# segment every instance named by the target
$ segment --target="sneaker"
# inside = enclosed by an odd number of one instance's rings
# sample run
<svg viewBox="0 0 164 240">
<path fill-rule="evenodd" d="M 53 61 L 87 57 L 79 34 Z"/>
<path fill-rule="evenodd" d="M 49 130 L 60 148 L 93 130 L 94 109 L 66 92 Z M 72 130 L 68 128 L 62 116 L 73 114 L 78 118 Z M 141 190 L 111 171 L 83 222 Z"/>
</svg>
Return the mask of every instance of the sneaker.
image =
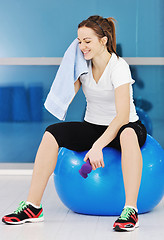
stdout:
<svg viewBox="0 0 164 240">
<path fill-rule="evenodd" d="M 113 229 L 116 231 L 132 231 L 136 228 L 139 227 L 138 212 L 137 214 L 136 210 L 130 207 L 125 207 L 122 212 L 120 217 L 116 220 L 113 226 Z"/>
<path fill-rule="evenodd" d="M 7 215 L 2 218 L 2 222 L 7 223 L 5 224 L 10 224 L 15 225 L 22 224 L 28 222 L 39 222 L 44 221 L 42 205 L 40 205 L 40 208 L 36 208 L 30 204 L 26 204 L 26 202 L 25 201 L 21 201 L 19 205 L 19 206 L 16 211 L 15 211 L 11 214 Z"/>
</svg>

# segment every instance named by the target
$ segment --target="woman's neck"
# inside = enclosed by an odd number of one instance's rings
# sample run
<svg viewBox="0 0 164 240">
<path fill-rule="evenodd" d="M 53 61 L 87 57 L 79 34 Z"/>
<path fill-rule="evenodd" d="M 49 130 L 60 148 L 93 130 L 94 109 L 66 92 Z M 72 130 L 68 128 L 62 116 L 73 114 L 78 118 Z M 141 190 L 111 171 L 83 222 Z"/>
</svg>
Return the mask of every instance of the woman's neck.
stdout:
<svg viewBox="0 0 164 240">
<path fill-rule="evenodd" d="M 103 69 L 107 66 L 107 65 L 111 57 L 111 54 L 108 52 L 104 52 L 104 53 L 96 57 L 95 57 L 91 60 L 92 62 L 92 66 L 94 69 L 102 71 L 100 70 Z"/>
</svg>

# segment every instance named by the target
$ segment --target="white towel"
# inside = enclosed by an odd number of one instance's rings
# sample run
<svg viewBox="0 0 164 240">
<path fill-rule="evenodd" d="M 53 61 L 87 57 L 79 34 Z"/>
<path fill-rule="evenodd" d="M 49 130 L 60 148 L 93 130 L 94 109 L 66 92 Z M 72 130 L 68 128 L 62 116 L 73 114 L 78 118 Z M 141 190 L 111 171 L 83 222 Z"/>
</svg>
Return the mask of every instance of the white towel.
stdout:
<svg viewBox="0 0 164 240">
<path fill-rule="evenodd" d="M 59 119 L 64 121 L 66 116 L 67 110 L 71 101 L 75 95 L 74 84 L 81 74 L 88 73 L 88 67 L 87 62 L 84 58 L 83 54 L 80 49 L 78 45 L 78 39 L 75 39 L 66 51 L 63 58 L 60 66 L 57 73 L 52 85 L 49 93 L 44 104 L 45 108 L 52 114 Z"/>
</svg>

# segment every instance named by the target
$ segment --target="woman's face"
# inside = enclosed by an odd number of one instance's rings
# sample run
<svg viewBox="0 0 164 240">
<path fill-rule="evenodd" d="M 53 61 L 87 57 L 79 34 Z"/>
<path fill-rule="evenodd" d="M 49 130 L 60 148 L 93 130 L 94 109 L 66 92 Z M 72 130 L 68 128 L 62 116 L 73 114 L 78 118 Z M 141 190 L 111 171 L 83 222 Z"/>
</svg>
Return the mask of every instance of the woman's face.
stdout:
<svg viewBox="0 0 164 240">
<path fill-rule="evenodd" d="M 99 39 L 95 33 L 91 28 L 86 27 L 82 27 L 78 29 L 78 33 L 79 47 L 83 54 L 84 54 L 84 58 L 87 60 L 89 60 L 100 55 L 104 50 L 104 46 L 101 44 Z"/>
</svg>

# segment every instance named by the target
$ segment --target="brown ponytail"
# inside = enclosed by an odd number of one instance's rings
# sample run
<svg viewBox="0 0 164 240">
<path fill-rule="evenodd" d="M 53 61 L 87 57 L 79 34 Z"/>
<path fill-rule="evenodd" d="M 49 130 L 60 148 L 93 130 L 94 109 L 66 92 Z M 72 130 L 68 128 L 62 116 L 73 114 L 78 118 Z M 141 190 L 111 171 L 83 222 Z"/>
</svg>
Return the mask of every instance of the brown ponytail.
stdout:
<svg viewBox="0 0 164 240">
<path fill-rule="evenodd" d="M 107 51 L 111 51 L 114 52 L 117 56 L 116 49 L 116 38 L 115 29 L 115 25 L 114 20 L 116 23 L 116 20 L 114 18 L 110 17 L 105 19 L 108 21 L 108 22 L 110 26 L 109 31 L 107 28 L 107 31 L 106 31 L 109 37 L 108 40 L 107 46 L 109 50 Z M 109 39 L 110 37 L 110 41 Z"/>
<path fill-rule="evenodd" d="M 114 52 L 117 56 L 118 57 L 119 57 L 116 51 L 116 39 L 115 28 L 115 24 L 116 20 L 115 19 L 111 17 L 107 18 L 104 18 L 100 16 L 96 15 L 94 15 L 83 21 L 78 25 L 78 28 L 86 26 L 84 27 L 87 27 L 92 28 L 100 39 L 105 36 L 108 38 L 107 44 L 106 44 L 108 52 L 110 53 Z"/>
</svg>

